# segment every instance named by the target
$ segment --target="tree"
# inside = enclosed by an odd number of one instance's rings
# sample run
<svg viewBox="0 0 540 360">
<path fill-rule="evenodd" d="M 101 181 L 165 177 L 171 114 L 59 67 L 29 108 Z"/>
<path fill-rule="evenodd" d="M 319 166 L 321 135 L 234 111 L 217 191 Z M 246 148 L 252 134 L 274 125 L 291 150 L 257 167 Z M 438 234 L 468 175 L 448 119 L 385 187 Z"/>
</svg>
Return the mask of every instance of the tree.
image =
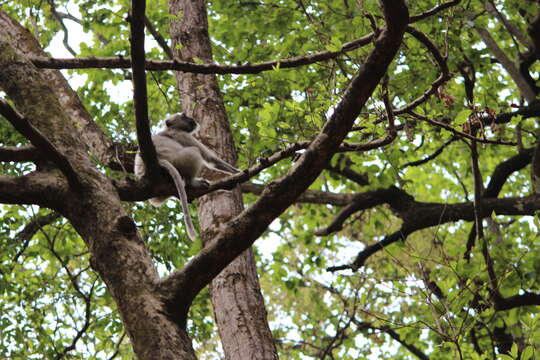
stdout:
<svg viewBox="0 0 540 360">
<path fill-rule="evenodd" d="M 540 17 L 536 1 L 435 2 L 419 1 L 407 7 L 402 0 L 363 1 L 230 1 L 108 2 L 51 1 L 5 5 L 0 14 L 0 81 L 1 149 L 0 201 L 2 206 L 0 281 L 0 355 L 7 358 L 99 358 L 184 359 L 225 357 L 229 359 L 356 359 L 360 358 L 427 359 L 532 359 L 540 344 L 540 329 L 535 316 L 540 301 L 538 252 L 540 149 L 535 118 L 540 115 L 538 76 Z M 168 114 L 181 110 L 201 121 L 200 138 L 224 158 L 245 170 L 234 176 L 206 172 L 213 185 L 207 190 L 187 189 L 197 211 L 201 240 L 191 244 L 185 235 L 177 202 L 170 200 L 164 208 L 153 209 L 141 201 L 157 195 L 175 195 L 174 185 L 157 165 L 150 129 Z M 72 58 L 52 58 L 44 51 L 59 35 Z M 149 172 L 142 180 L 132 177 L 133 160 L 138 145 Z M 73 28 L 84 30 L 88 39 L 75 46 Z M 133 98 L 124 94 L 133 82 Z M 215 326 L 209 309 L 212 302 Z"/>
</svg>

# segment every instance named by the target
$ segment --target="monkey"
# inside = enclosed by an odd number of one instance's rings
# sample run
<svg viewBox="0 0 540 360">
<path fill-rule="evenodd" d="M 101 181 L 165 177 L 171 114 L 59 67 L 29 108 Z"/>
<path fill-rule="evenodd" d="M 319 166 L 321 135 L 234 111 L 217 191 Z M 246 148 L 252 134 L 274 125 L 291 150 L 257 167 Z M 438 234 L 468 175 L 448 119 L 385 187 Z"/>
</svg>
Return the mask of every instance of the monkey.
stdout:
<svg viewBox="0 0 540 360">
<path fill-rule="evenodd" d="M 206 188 L 210 185 L 208 181 L 198 177 L 204 165 L 218 171 L 233 174 L 241 171 L 225 162 L 192 135 L 198 130 L 198 122 L 183 113 L 177 113 L 168 117 L 165 121 L 165 129 L 152 137 L 160 166 L 167 171 L 174 181 L 178 195 L 180 199 L 188 236 L 193 241 L 197 235 L 189 214 L 186 190 L 186 185 L 195 188 Z M 139 151 L 135 157 L 134 174 L 140 179 L 145 173 L 145 167 Z M 159 206 L 169 197 L 165 196 L 148 199 L 153 206 Z"/>
</svg>

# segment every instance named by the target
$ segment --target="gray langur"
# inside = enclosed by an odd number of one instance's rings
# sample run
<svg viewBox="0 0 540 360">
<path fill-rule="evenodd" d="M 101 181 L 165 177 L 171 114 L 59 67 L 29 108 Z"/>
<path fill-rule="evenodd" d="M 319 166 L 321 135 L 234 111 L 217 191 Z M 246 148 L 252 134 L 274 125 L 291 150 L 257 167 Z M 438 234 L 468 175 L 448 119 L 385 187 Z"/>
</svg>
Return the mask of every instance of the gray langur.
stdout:
<svg viewBox="0 0 540 360">
<path fill-rule="evenodd" d="M 165 168 L 174 181 L 182 206 L 188 236 L 194 241 L 197 235 L 189 214 L 186 190 L 186 185 L 195 188 L 206 188 L 210 185 L 207 180 L 197 177 L 204 165 L 219 171 L 233 174 L 241 171 L 217 157 L 217 155 L 191 135 L 199 128 L 196 121 L 182 113 L 172 115 L 165 120 L 166 128 L 152 137 L 160 166 Z M 137 177 L 142 177 L 145 172 L 145 167 L 139 152 L 135 158 L 134 172 Z M 153 206 L 159 206 L 169 197 L 165 196 L 148 199 Z"/>
</svg>

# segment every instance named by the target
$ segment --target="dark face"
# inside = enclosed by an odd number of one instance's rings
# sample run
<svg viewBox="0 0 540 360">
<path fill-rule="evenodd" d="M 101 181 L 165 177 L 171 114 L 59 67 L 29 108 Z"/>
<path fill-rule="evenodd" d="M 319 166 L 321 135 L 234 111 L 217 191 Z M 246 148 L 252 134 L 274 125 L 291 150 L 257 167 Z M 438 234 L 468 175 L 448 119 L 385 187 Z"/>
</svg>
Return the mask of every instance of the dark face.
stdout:
<svg viewBox="0 0 540 360">
<path fill-rule="evenodd" d="M 165 123 L 168 128 L 176 130 L 183 131 L 190 133 L 194 131 L 198 125 L 196 121 L 183 113 L 178 113 L 172 115 L 165 120 Z"/>
</svg>

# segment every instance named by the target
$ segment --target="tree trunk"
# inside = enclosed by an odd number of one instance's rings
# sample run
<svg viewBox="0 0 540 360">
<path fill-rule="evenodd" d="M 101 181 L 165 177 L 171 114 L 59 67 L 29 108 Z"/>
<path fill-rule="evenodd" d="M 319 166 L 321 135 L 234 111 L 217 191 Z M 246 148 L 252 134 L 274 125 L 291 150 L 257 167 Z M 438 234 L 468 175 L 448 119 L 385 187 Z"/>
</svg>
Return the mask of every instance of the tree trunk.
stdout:
<svg viewBox="0 0 540 360">
<path fill-rule="evenodd" d="M 277 353 L 267 320 L 267 316 L 258 280 L 252 250 L 248 249 L 227 267 L 212 281 L 210 289 L 214 312 L 225 354 L 227 359 L 277 359 Z M 218 153 L 226 161 L 234 165 L 236 159 L 236 153 L 223 101 L 215 75 L 198 75 L 177 72 L 177 82 L 181 95 L 183 111 L 200 121 L 202 140 Z M 203 0 L 189 1 L 169 0 L 170 12 L 181 17 L 173 20 L 170 29 L 174 49 L 178 49 L 175 55 L 182 60 L 191 61 L 198 59 L 208 62 L 212 62 L 212 54 L 208 32 L 206 8 Z M 236 188 L 233 192 L 215 192 L 199 199 L 199 216 L 203 245 L 218 233 L 221 225 L 240 213 L 243 207 L 240 189 Z"/>
<path fill-rule="evenodd" d="M 25 191 L 32 194 L 39 190 L 40 195 L 34 195 L 33 203 L 56 210 L 68 219 L 84 240 L 91 254 L 91 264 L 103 280 L 115 301 L 136 354 L 140 360 L 163 360 L 196 359 L 189 337 L 179 322 L 172 314 L 171 307 L 163 301 L 162 293 L 159 289 L 159 277 L 146 246 L 139 236 L 134 222 L 126 213 L 111 180 L 98 170 L 87 154 L 87 145 L 82 140 L 91 141 L 80 136 L 75 125 L 80 118 L 76 113 L 65 109 L 66 104 L 58 98 L 63 95 L 73 95 L 72 101 L 76 95 L 69 93 L 68 87 L 55 88 L 64 81 L 50 71 L 39 70 L 25 58 L 30 48 L 37 47 L 34 37 L 19 32 L 21 27 L 1 12 L 0 21 L 5 26 L 0 26 L 0 90 L 4 91 L 22 116 L 47 139 L 75 170 L 82 189 L 77 191 L 69 187 L 68 181 L 53 165 L 45 164 L 40 170 L 21 177 L 13 177 L 13 182 L 19 182 L 24 186 L 14 187 L 14 196 Z M 18 203 L 30 203 L 25 200 Z M 49 153 L 42 153 L 43 158 Z M 36 189 L 36 184 L 43 188 Z M 55 75 L 55 81 L 50 80 Z"/>
</svg>

